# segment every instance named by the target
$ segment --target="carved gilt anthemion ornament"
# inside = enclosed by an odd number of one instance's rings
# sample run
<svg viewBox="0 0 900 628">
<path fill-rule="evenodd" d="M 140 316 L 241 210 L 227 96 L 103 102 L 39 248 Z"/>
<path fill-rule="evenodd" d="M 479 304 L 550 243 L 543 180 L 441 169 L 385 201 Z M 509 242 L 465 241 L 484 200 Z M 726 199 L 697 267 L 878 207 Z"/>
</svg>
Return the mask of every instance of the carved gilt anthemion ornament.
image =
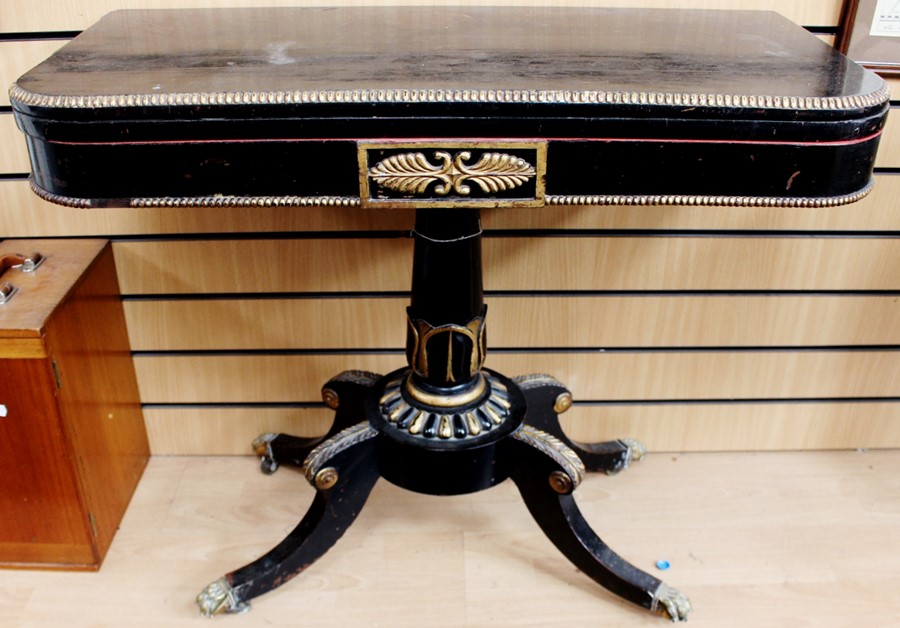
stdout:
<svg viewBox="0 0 900 628">
<path fill-rule="evenodd" d="M 472 153 L 466 150 L 453 155 L 444 151 L 436 151 L 433 157 L 441 163 L 433 165 L 423 152 L 403 153 L 391 156 L 381 161 L 369 169 L 369 177 L 383 187 L 404 193 L 425 194 L 431 184 L 435 183 L 433 190 L 437 196 L 446 196 L 452 192 L 467 197 L 471 191 L 470 183 L 476 184 L 486 194 L 501 192 L 519 187 L 537 175 L 536 168 L 524 159 L 510 154 L 494 152 L 484 152 L 475 164 L 466 164 L 472 157 Z"/>
<path fill-rule="evenodd" d="M 363 206 L 398 206 L 427 204 L 434 207 L 540 207 L 544 205 L 547 144 L 545 140 L 421 140 L 398 142 L 381 142 L 359 141 L 358 148 L 360 199 Z"/>
</svg>

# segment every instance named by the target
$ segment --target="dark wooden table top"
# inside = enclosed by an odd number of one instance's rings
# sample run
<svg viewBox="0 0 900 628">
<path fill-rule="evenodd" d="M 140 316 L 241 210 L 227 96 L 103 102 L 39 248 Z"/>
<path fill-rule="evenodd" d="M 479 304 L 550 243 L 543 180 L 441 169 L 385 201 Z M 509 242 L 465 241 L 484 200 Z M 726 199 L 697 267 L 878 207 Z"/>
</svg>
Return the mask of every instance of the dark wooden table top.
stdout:
<svg viewBox="0 0 900 628">
<path fill-rule="evenodd" d="M 267 9 L 126 11 L 112 13 L 18 82 L 16 97 L 27 102 L 26 93 L 59 99 L 59 105 L 89 96 L 91 105 L 119 103 L 97 97 L 121 96 L 120 102 L 175 103 L 177 94 L 234 95 L 231 100 L 270 94 L 290 99 L 342 97 L 366 100 L 617 100 L 665 95 L 661 102 L 670 104 L 691 95 L 722 100 L 763 97 L 752 106 L 841 109 L 885 100 L 884 83 L 774 12 L 613 9 L 386 7 L 378 8 Z M 814 100 L 791 103 L 790 98 Z"/>
<path fill-rule="evenodd" d="M 51 200 L 82 206 L 279 202 L 401 205 L 422 200 L 422 195 L 387 190 L 368 170 L 375 164 L 384 169 L 407 153 L 437 168 L 441 151 L 472 165 L 494 150 L 536 166 L 529 185 L 479 198 L 480 206 L 541 206 L 545 204 L 651 203 L 830 204 L 854 201 L 867 191 L 889 99 L 885 82 L 774 12 L 568 8 L 370 7 L 114 11 L 16 82 L 10 94 L 19 127 L 30 137 L 34 189 Z M 473 199 L 441 193 L 443 206 L 456 206 Z"/>
</svg>

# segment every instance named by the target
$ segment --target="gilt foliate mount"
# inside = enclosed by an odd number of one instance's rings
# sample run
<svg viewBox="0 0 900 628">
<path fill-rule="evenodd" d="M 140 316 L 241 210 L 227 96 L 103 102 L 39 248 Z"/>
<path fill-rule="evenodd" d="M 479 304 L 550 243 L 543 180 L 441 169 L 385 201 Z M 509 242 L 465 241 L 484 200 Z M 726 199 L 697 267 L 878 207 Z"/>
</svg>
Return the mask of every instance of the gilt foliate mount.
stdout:
<svg viewBox="0 0 900 628">
<path fill-rule="evenodd" d="M 544 177 L 546 169 L 546 142 L 436 142 L 401 144 L 360 144 L 359 151 L 361 189 L 363 204 L 388 205 L 411 203 L 450 207 L 479 206 L 541 206 L 544 202 Z"/>
<path fill-rule="evenodd" d="M 434 166 L 422 152 L 404 153 L 388 157 L 369 169 L 369 176 L 381 186 L 406 193 L 424 194 L 432 183 L 436 183 L 433 189 L 435 195 L 444 196 L 452 191 L 461 196 L 467 196 L 472 192 L 469 183 L 477 184 L 486 195 L 519 187 L 537 175 L 535 167 L 524 159 L 507 153 L 487 152 L 482 154 L 475 164 L 467 164 L 472 158 L 472 151 L 461 151 L 453 156 L 445 151 L 436 151 L 434 157 L 440 164 Z"/>
</svg>

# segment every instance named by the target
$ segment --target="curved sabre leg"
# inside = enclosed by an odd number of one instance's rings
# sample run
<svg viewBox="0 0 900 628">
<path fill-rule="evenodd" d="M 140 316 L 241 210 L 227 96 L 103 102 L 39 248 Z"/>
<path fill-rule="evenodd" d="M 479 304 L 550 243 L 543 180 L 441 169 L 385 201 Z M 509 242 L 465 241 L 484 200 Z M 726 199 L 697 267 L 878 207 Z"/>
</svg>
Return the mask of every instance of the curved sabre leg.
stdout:
<svg viewBox="0 0 900 628">
<path fill-rule="evenodd" d="M 272 474 L 282 465 L 300 468 L 308 455 L 313 449 L 339 432 L 357 423 L 365 416 L 364 401 L 372 386 L 380 377 L 380 375 L 364 371 L 355 370 L 343 372 L 329 380 L 322 388 L 322 397 L 328 407 L 335 410 L 335 418 L 330 428 L 325 435 L 316 437 L 299 437 L 286 434 L 264 433 L 254 440 L 252 447 L 260 459 L 261 470 L 267 474 Z"/>
<path fill-rule="evenodd" d="M 210 584 L 196 599 L 202 613 L 209 617 L 223 612 L 234 613 L 248 610 L 250 600 L 282 585 L 306 569 L 336 543 L 357 517 L 379 477 L 374 446 L 376 432 L 365 422 L 343 431 L 311 452 L 306 462 L 306 476 L 317 489 L 313 503 L 301 521 L 283 541 L 262 557 Z"/>
<path fill-rule="evenodd" d="M 584 470 L 575 452 L 553 436 L 527 425 L 511 439 L 512 472 L 511 477 L 518 487 L 531 514 L 548 537 L 565 556 L 578 568 L 612 593 L 652 611 L 665 615 L 675 622 L 686 620 L 691 608 L 688 598 L 656 578 L 631 565 L 608 547 L 592 529 L 579 510 L 571 493 L 581 480 Z"/>
<path fill-rule="evenodd" d="M 597 471 L 612 475 L 627 468 L 633 462 L 640 461 L 646 453 L 646 448 L 640 441 L 626 438 L 599 443 L 583 443 L 572 440 L 565 433 L 560 424 L 558 415 L 568 410 L 573 402 L 571 392 L 560 382 L 548 375 L 527 375 L 514 378 L 526 397 L 527 407 L 526 423 L 554 436 L 578 453 L 588 471 Z"/>
</svg>

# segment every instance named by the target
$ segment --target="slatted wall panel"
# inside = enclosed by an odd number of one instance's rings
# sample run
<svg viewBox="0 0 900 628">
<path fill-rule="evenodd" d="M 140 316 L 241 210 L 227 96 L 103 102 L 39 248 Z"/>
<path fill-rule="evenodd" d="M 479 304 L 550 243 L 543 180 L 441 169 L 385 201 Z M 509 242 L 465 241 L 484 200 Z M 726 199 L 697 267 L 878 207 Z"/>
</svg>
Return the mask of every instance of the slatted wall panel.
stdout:
<svg viewBox="0 0 900 628">
<path fill-rule="evenodd" d="M 875 192 L 855 206 L 811 210 L 713 207 L 587 207 L 484 211 L 485 284 L 490 312 L 488 366 L 509 373 L 550 372 L 567 383 L 579 402 L 565 417 L 570 434 L 583 440 L 638 436 L 654 450 L 797 449 L 900 446 L 900 170 L 900 114 L 895 114 L 882 143 Z M 331 417 L 319 401 L 319 385 L 346 367 L 385 372 L 401 366 L 411 254 L 412 212 L 317 208 L 74 210 L 46 204 L 29 192 L 27 156 L 5 99 L 0 102 L 0 237 L 70 237 L 103 235 L 113 238 L 130 333 L 154 453 L 247 454 L 250 440 L 263 430 L 310 434 L 324 431 Z M 0 9 L 0 80 L 6 85 L 104 13 L 117 8 L 298 4 L 273 0 L 226 2 L 158 0 L 5 0 Z M 840 0 L 601 0 L 594 5 L 776 9 L 831 42 L 839 22 Z M 900 107 L 900 82 L 894 82 L 895 106 Z"/>
</svg>

